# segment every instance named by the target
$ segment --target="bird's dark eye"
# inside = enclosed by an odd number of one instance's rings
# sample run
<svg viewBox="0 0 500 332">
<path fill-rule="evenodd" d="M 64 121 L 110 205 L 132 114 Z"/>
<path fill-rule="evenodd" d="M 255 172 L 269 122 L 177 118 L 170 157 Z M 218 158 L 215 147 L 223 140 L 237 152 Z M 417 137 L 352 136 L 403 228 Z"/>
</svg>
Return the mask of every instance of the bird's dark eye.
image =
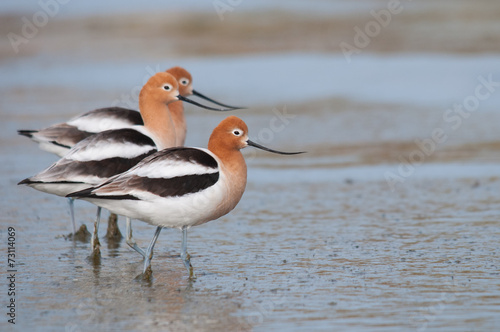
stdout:
<svg viewBox="0 0 500 332">
<path fill-rule="evenodd" d="M 172 86 L 169 84 L 165 84 L 163 87 L 164 90 L 168 91 L 172 90 Z"/>
<path fill-rule="evenodd" d="M 234 130 L 233 133 L 235 136 L 239 136 L 243 133 L 239 130 Z"/>
<path fill-rule="evenodd" d="M 189 80 L 185 78 L 184 78 L 180 80 L 180 83 L 185 86 L 189 84 Z"/>
</svg>

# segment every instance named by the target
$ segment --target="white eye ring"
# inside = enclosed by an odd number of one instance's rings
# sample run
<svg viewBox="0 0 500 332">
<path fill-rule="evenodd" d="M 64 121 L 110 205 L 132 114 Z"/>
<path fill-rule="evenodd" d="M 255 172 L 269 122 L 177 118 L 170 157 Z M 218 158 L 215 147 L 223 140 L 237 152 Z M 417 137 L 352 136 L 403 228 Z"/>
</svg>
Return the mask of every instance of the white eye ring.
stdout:
<svg viewBox="0 0 500 332">
<path fill-rule="evenodd" d="M 236 136 L 241 136 L 243 133 L 243 131 L 239 129 L 234 129 L 232 133 Z"/>
<path fill-rule="evenodd" d="M 186 86 L 190 83 L 189 79 L 185 78 L 181 78 L 180 81 L 181 84 L 185 86 Z"/>
<path fill-rule="evenodd" d="M 164 84 L 162 88 L 166 91 L 171 91 L 172 89 L 172 85 L 168 84 Z"/>
</svg>

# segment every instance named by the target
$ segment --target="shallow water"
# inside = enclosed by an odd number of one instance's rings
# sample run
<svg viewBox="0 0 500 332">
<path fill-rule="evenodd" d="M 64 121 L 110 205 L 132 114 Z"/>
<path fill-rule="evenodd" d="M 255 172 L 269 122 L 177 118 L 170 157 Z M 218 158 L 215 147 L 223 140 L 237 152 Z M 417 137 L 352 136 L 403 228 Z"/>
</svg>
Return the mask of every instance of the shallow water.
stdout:
<svg viewBox="0 0 500 332">
<path fill-rule="evenodd" d="M 500 180 L 483 169 L 484 176 L 468 177 L 466 172 L 451 175 L 417 176 L 398 191 L 390 192 L 386 183 L 342 170 L 338 175 L 309 177 L 315 168 L 293 168 L 287 173 L 257 166 L 250 172 L 248 189 L 236 210 L 221 219 L 193 229 L 189 232 L 189 249 L 198 279 L 191 283 L 179 257 L 180 235 L 179 230 L 166 230 L 160 235 L 153 262 L 154 277 L 151 283 L 134 281 L 142 266 L 139 256 L 122 243 L 116 248 L 103 244 L 102 265 L 93 267 L 87 260 L 89 245 L 56 237 L 69 231 L 65 201 L 15 186 L 14 182 L 27 172 L 20 166 L 7 180 L 11 194 L 2 201 L 2 242 L 6 242 L 5 226 L 16 227 L 18 298 L 18 327 L 45 330 L 131 329 L 176 330 L 299 330 L 303 328 L 321 330 L 355 328 L 361 330 L 441 329 L 474 330 L 494 330 L 500 316 L 500 298 L 498 248 L 500 237 L 498 218 L 500 211 L 498 186 Z M 134 234 L 139 243 L 146 244 L 154 228 L 135 221 Z M 94 210 L 89 204 L 77 201 L 77 217 L 88 225 Z M 21 166 L 24 158 L 13 156 Z"/>
<path fill-rule="evenodd" d="M 212 330 L 342 330 L 346 329 L 392 331 L 407 330 L 493 330 L 500 322 L 500 293 L 498 247 L 500 237 L 498 217 L 500 213 L 498 163 L 473 161 L 422 164 L 414 174 L 392 192 L 384 178 L 385 171 L 397 171 L 398 164 L 366 165 L 357 161 L 357 166 L 343 167 L 335 157 L 317 152 L 309 156 L 271 157 L 266 154 L 245 152 L 249 165 L 249 181 L 246 193 L 235 211 L 219 220 L 192 229 L 189 234 L 189 249 L 198 279 L 190 283 L 180 259 L 180 231 L 164 230 L 157 244 L 153 265 L 154 275 L 151 283 L 134 281 L 142 266 L 138 255 L 122 242 L 118 247 L 110 246 L 103 240 L 102 265 L 94 266 L 88 262 L 89 244 L 69 241 L 60 236 L 70 231 L 66 200 L 16 186 L 16 182 L 55 160 L 22 138 L 12 138 L 0 147 L 7 163 L 1 164 L 3 198 L 2 203 L 2 241 L 6 243 L 6 226 L 16 227 L 18 328 L 25 329 L 78 331 L 91 329 Z M 95 208 L 85 202 L 76 202 L 77 221 L 90 227 Z M 144 246 L 153 234 L 153 227 L 135 221 L 134 236 Z M 320 125 L 321 118 L 310 115 L 308 120 Z M 286 130 L 279 134 L 287 137 L 293 135 Z"/>
<path fill-rule="evenodd" d="M 156 54 L 142 53 L 143 58 L 116 59 L 102 54 L 54 54 L 49 49 L 0 61 L 0 153 L 3 161 L 0 165 L 0 240 L 2 309 L 1 330 L 79 331 L 96 330 L 206 331 L 329 331 L 333 330 L 380 331 L 494 331 L 500 323 L 500 174 L 500 137 L 497 126 L 500 116 L 500 95 L 497 90 L 455 128 L 442 118 L 447 109 L 475 93 L 479 77 L 491 75 L 499 82 L 497 54 L 441 54 L 423 53 L 371 54 L 368 49 L 349 66 L 340 54 L 287 52 L 268 54 L 174 57 L 161 61 Z M 181 233 L 177 230 L 163 230 L 156 246 L 151 282 L 135 281 L 143 266 L 139 256 L 123 242 L 109 243 L 102 238 L 102 262 L 95 266 L 88 261 L 89 244 L 64 239 L 71 230 L 66 200 L 15 185 L 58 159 L 38 149 L 30 140 L 16 135 L 16 129 L 43 127 L 90 109 L 115 103 L 135 108 L 134 92 L 152 73 L 178 63 L 194 73 L 196 89 L 227 103 L 248 105 L 248 110 L 234 112 L 248 123 L 251 137 L 264 145 L 283 150 L 307 150 L 307 154 L 296 156 L 276 156 L 248 149 L 244 151 L 249 168 L 247 190 L 236 209 L 220 219 L 190 230 L 188 247 L 198 279 L 190 282 L 180 258 Z M 204 146 L 212 129 L 225 115 L 187 107 L 188 145 Z M 16 229 L 16 326 L 7 323 L 7 258 L 8 226 Z M 419 147 L 415 140 L 428 139 L 436 128 L 442 128 L 448 138 L 414 165 L 407 162 Z M 318 1 L 311 12 L 334 5 L 339 12 L 368 11 L 369 1 L 354 9 L 346 2 Z M 78 224 L 91 225 L 96 207 L 80 201 L 75 203 Z M 155 228 L 134 220 L 134 237 L 144 248 L 153 234 Z M 269 9 L 272 4 L 243 2 L 242 11 Z M 90 15 L 96 10 L 70 7 L 61 15 Z M 291 10 L 302 12 L 303 2 L 294 1 Z M 392 184 L 386 180 L 388 172 L 400 177 Z M 50 25 L 39 40 L 50 40 Z M 100 235 L 105 235 L 106 222 L 101 223 Z M 217 17 L 210 7 L 203 9 L 208 14 Z M 120 229 L 124 232 L 124 219 L 119 220 Z M 122 94 L 132 97 L 128 105 Z"/>
</svg>

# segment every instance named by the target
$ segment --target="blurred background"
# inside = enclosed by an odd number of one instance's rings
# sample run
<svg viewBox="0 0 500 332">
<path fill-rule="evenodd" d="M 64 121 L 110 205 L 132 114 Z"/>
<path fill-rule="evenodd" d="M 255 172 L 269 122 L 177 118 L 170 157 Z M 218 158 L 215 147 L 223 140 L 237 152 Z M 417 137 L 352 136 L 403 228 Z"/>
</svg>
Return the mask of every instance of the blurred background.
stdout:
<svg viewBox="0 0 500 332">
<path fill-rule="evenodd" d="M 25 1 L 3 0 L 0 4 L 0 143 L 3 200 L 0 204 L 2 225 L 16 225 L 22 233 L 19 246 L 28 280 L 21 293 L 20 321 L 29 327 L 66 330 L 79 327 L 193 330 L 229 329 L 238 330 L 292 330 L 306 327 L 321 330 L 356 328 L 362 330 L 440 329 L 489 330 L 499 325 L 500 285 L 498 281 L 500 130 L 500 2 L 495 0 L 400 0 L 276 0 L 150 1 L 146 2 L 53 0 Z M 190 251 L 202 278 L 190 289 L 177 256 L 180 238 L 176 231 L 159 241 L 155 285 L 146 288 L 128 282 L 140 264 L 126 246 L 104 253 L 106 263 L 98 271 L 85 262 L 88 244 L 75 245 L 54 236 L 70 231 L 65 200 L 15 186 L 18 181 L 47 167 L 58 158 L 39 150 L 34 143 L 16 134 L 16 129 L 39 129 L 99 107 L 115 105 L 136 109 L 139 89 L 152 74 L 179 64 L 192 73 L 195 89 L 225 103 L 249 107 L 233 113 L 248 122 L 251 137 L 264 145 L 283 150 L 307 150 L 304 156 L 285 158 L 246 150 L 249 172 L 248 190 L 236 210 L 219 221 L 193 230 Z M 186 106 L 188 130 L 186 145 L 205 147 L 211 131 L 226 115 Z M 77 213 L 80 222 L 89 224 L 94 208 L 82 203 Z M 138 238 L 146 242 L 152 229 L 138 222 Z M 122 299 L 122 293 L 137 298 L 137 307 Z M 118 277 L 129 287 L 125 290 L 112 281 Z M 47 255 L 47 240 L 53 241 L 54 253 Z M 48 278 L 53 267 L 58 275 Z M 67 308 L 76 303 L 84 309 Z M 40 253 L 29 259 L 29 251 Z"/>
<path fill-rule="evenodd" d="M 118 1 L 81 3 L 54 0 L 37 2 L 4 1 L 0 6 L 2 13 L 0 56 L 1 111 L 12 121 L 28 120 L 31 127 L 42 127 L 94 108 L 115 105 L 136 108 L 139 88 L 154 73 L 176 65 L 185 66 L 193 75 L 196 89 L 230 103 L 247 105 L 251 111 L 239 114 L 251 121 L 256 113 L 272 115 L 272 108 L 287 108 L 288 112 L 300 117 L 274 138 L 319 154 L 327 148 L 349 145 L 350 151 L 365 159 L 379 158 L 395 163 L 402 149 L 412 149 L 414 138 L 429 137 L 435 127 L 442 127 L 450 136 L 431 158 L 449 158 L 451 152 L 444 155 L 445 146 L 494 141 L 498 138 L 496 127 L 500 94 L 492 93 L 477 106 L 478 110 L 455 130 L 450 128 L 456 121 L 445 122 L 442 115 L 456 103 L 461 104 L 466 97 L 474 93 L 479 77 L 498 76 L 498 54 L 500 46 L 500 6 L 494 1 L 350 1 L 168 1 L 151 1 L 146 4 L 123 3 Z M 190 116 L 188 144 L 203 145 L 212 128 L 224 115 L 192 110 Z M 490 144 L 467 148 L 471 154 L 485 149 L 492 153 Z M 263 119 L 250 128 L 258 128 L 269 124 Z M 204 117 L 203 128 L 197 128 L 197 116 Z M 325 130 L 310 130 L 318 125 Z M 4 130 L 2 139 L 9 139 Z M 380 148 L 390 154 L 380 154 Z M 371 151 L 360 151 L 369 146 Z"/>
</svg>

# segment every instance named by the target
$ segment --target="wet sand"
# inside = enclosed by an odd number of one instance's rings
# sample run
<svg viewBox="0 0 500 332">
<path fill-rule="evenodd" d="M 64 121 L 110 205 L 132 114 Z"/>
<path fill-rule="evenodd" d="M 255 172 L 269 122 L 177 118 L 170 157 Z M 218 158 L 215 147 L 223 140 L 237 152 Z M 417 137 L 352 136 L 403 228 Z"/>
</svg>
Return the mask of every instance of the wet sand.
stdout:
<svg viewBox="0 0 500 332">
<path fill-rule="evenodd" d="M 370 94 L 362 80 L 359 89 L 332 89 L 332 93 L 288 93 L 284 91 L 317 82 L 301 70 L 296 70 L 296 82 L 274 85 L 249 97 L 251 71 L 266 62 L 291 62 L 287 52 L 316 52 L 339 57 L 338 42 L 352 39 L 352 26 L 366 24 L 370 10 L 328 15 L 321 13 L 234 10 L 222 23 L 215 12 L 155 13 L 149 17 L 127 14 L 56 18 L 15 57 L 3 40 L 0 44 L 0 70 L 12 76 L 0 79 L 0 111 L 4 120 L 0 122 L 0 185 L 2 190 L 0 239 L 4 245 L 2 257 L 6 258 L 7 226 L 16 228 L 16 326 L 9 325 L 3 314 L 0 330 L 78 331 L 101 330 L 204 331 L 329 331 L 333 330 L 380 331 L 493 331 L 500 323 L 499 245 L 500 241 L 500 148 L 498 91 L 454 130 L 442 119 L 445 110 L 474 92 L 477 76 L 491 73 L 498 79 L 498 68 L 473 67 L 474 61 L 489 63 L 482 55 L 498 55 L 499 8 L 495 0 L 470 3 L 423 2 L 396 16 L 393 22 L 364 52 L 367 68 L 373 68 L 373 86 L 387 95 Z M 196 89 L 228 102 L 246 101 L 251 109 L 237 113 L 249 124 L 251 136 L 265 145 L 286 150 L 308 150 L 304 156 L 273 156 L 263 152 L 245 151 L 249 169 L 247 189 L 237 209 L 220 219 L 190 230 L 188 247 L 198 279 L 190 282 L 179 256 L 181 237 L 179 230 L 163 230 L 156 247 L 151 283 L 133 280 L 141 272 L 142 260 L 122 241 L 115 244 L 102 239 L 102 264 L 94 265 L 87 260 L 90 244 L 64 239 L 71 230 L 66 200 L 15 185 L 24 178 L 34 174 L 56 160 L 27 139 L 16 135 L 16 129 L 43 127 L 92 108 L 109 105 L 142 81 L 148 64 L 167 64 L 166 57 L 177 59 L 184 54 L 192 58 L 186 62 L 199 71 L 209 63 L 218 68 L 243 66 L 235 82 L 225 71 L 212 83 L 204 76 L 196 78 Z M 429 80 L 406 95 L 386 93 L 393 88 L 387 59 L 398 62 L 421 52 L 438 53 L 455 61 L 444 73 L 458 72 L 441 87 Z M 212 128 L 225 116 L 187 107 L 188 145 L 203 146 Z M 450 137 L 420 162 L 408 162 L 414 151 L 423 151 L 415 141 L 429 138 L 435 128 L 444 128 Z M 96 208 L 85 202 L 75 202 L 77 221 L 90 227 Z M 154 232 L 153 227 L 134 220 L 134 237 L 144 247 Z M 341 73 L 345 82 L 370 79 L 357 67 Z M 293 117 L 279 130 L 269 124 L 284 110 Z M 117 69 L 108 64 L 116 59 L 126 78 L 139 77 L 138 82 L 108 76 Z M 2 33 L 19 26 L 19 16 L 1 20 Z M 296 64 L 309 63 L 313 72 L 322 71 L 305 55 L 298 54 Z M 429 64 L 436 70 L 445 65 L 429 55 Z M 426 96 L 427 87 L 441 88 L 432 96 Z M 412 80 L 403 72 L 399 78 L 401 83 Z M 230 84 L 233 95 L 218 89 Z M 386 2 L 377 2 L 372 8 L 380 10 Z M 389 172 L 397 177 L 392 183 L 386 179 Z M 2 304 L 8 301 L 4 282 Z M 166 36 L 175 25 L 176 37 Z M 95 84 L 88 77 L 99 72 Z M 131 67 L 139 65 L 138 72 L 129 73 Z M 124 220 L 119 218 L 119 226 L 124 232 Z M 0 268 L 4 280 L 8 267 Z M 105 222 L 99 234 L 105 235 Z M 265 55 L 277 51 L 274 58 Z"/>
</svg>

